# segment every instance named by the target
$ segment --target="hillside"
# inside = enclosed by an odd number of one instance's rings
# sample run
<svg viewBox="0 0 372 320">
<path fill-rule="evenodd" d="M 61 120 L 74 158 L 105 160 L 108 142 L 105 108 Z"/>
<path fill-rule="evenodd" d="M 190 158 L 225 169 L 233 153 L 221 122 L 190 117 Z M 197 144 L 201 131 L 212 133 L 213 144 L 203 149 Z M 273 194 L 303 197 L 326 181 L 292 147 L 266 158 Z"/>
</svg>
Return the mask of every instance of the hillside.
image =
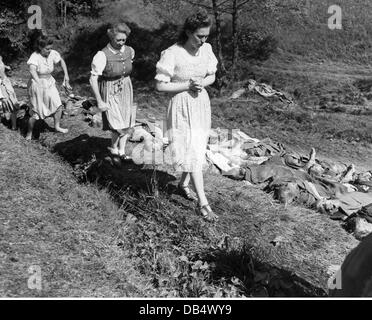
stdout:
<svg viewBox="0 0 372 320">
<path fill-rule="evenodd" d="M 1 208 L 0 275 L 0 295 L 7 297 L 241 297 L 292 296 L 326 297 L 329 267 L 341 264 L 345 256 L 358 242 L 341 223 L 309 208 L 279 203 L 259 185 L 255 186 L 229 179 L 212 168 L 205 173 L 207 195 L 220 218 L 217 224 L 206 223 L 195 213 L 195 206 L 175 192 L 178 175 L 162 168 L 139 166 L 129 162 L 114 163 L 108 154 L 109 136 L 100 129 L 89 126 L 84 115 L 80 113 L 71 117 L 64 117 L 63 122 L 71 131 L 65 136 L 50 131 L 51 121 L 39 126 L 40 134 L 31 143 L 24 140 L 25 121 L 19 119 L 20 132 L 9 131 L 5 120 L 0 125 L 0 196 Z M 332 1 L 289 1 L 269 0 L 267 8 L 255 12 L 250 6 L 241 11 L 240 26 L 257 29 L 264 35 L 273 35 L 278 41 L 278 49 L 265 61 L 239 59 L 240 73 L 235 80 L 230 79 L 221 90 L 210 89 L 212 108 L 212 128 L 240 129 L 252 137 L 280 142 L 304 155 L 314 146 L 318 158 L 356 165 L 358 171 L 372 170 L 372 94 L 370 41 L 372 4 L 367 0 L 338 1 L 344 10 L 344 30 L 330 31 L 326 24 L 328 6 Z M 80 15 L 68 17 L 67 26 L 61 26 L 56 8 L 43 7 L 49 12 L 46 22 L 56 40 L 56 47 L 66 56 L 75 94 L 91 97 L 88 81 L 90 58 L 104 41 L 105 23 L 123 17 L 131 23 L 132 32 L 129 42 L 136 50 L 136 70 L 134 76 L 134 93 L 138 108 L 138 118 L 164 118 L 168 97 L 155 92 L 151 73 L 162 48 L 173 41 L 176 30 L 169 22 L 177 24 L 184 13 L 193 8 L 184 2 L 120 0 L 111 5 L 111 1 L 101 1 L 105 6 L 94 16 Z M 270 84 L 276 89 L 287 92 L 295 101 L 290 107 L 275 99 L 267 99 L 250 92 L 233 101 L 228 98 L 235 90 L 245 87 L 249 78 Z M 26 82 L 29 76 L 23 55 L 13 60 L 12 81 Z M 43 281 L 42 290 L 32 290 L 27 287 L 30 266 L 41 266 Z M 223 39 L 231 39 L 230 15 L 224 15 Z M 18 98 L 28 100 L 25 88 L 16 87 Z M 225 59 L 230 60 L 229 42 L 225 42 Z M 0 38 L 6 45 L 9 34 L 2 32 Z M 55 76 L 60 83 L 60 69 Z"/>
<path fill-rule="evenodd" d="M 371 53 L 371 40 L 372 24 L 370 20 L 372 5 L 369 0 L 340 0 L 336 3 L 342 10 L 342 30 L 330 30 L 328 26 L 328 20 L 333 14 L 328 12 L 330 6 L 336 4 L 331 0 L 268 0 L 262 1 L 252 0 L 240 8 L 238 26 L 240 36 L 254 32 L 258 36 L 272 35 L 278 42 L 278 52 L 280 57 L 289 58 L 298 55 L 303 59 L 312 61 L 326 59 L 370 63 Z M 187 13 L 198 8 L 187 1 L 132 0 L 108 1 L 86 1 L 87 7 L 82 6 L 79 0 L 71 1 L 65 17 L 61 15 L 60 9 L 50 1 L 39 0 L 31 4 L 39 4 L 42 9 L 43 28 L 45 32 L 55 36 L 59 40 L 58 49 L 66 53 L 74 47 L 74 43 L 80 39 L 79 35 L 88 35 L 95 32 L 99 26 L 115 21 L 122 20 L 137 26 L 138 30 L 154 32 L 166 24 L 180 25 L 183 18 Z M 29 52 L 32 44 L 27 39 L 31 32 L 27 28 L 26 21 L 29 16 L 27 12 L 30 1 L 12 3 L 4 2 L 0 3 L 2 10 L 0 18 L 0 38 L 3 54 L 9 52 L 10 57 Z M 222 10 L 222 36 L 225 49 L 224 53 L 228 62 L 231 52 L 231 15 Z M 130 41 L 134 48 L 145 46 L 144 54 L 151 54 L 153 43 L 142 43 L 142 38 L 136 40 L 134 36 Z M 211 6 L 211 0 L 203 0 L 201 4 Z M 93 51 L 96 49 L 94 43 L 88 44 Z M 210 38 L 214 45 L 214 35 Z"/>
<path fill-rule="evenodd" d="M 82 114 L 63 120 L 70 130 L 68 135 L 58 135 L 42 127 L 38 141 L 27 143 L 18 135 L 1 126 L 3 155 L 1 169 L 3 180 L 2 186 L 11 185 L 17 193 L 8 190 L 3 196 L 5 229 L 3 239 L 23 238 L 22 243 L 11 240 L 2 243 L 3 263 L 1 267 L 5 275 L 2 296 L 160 296 L 164 297 L 319 296 L 326 295 L 329 266 L 340 264 L 345 256 L 358 242 L 340 223 L 312 210 L 293 205 L 285 206 L 272 200 L 272 195 L 252 186 L 226 178 L 214 171 L 206 172 L 206 191 L 221 221 L 215 225 L 206 224 L 195 212 L 193 205 L 174 193 L 176 178 L 172 173 L 126 163 L 116 166 L 110 162 L 106 148 L 109 142 L 108 136 L 99 129 L 90 127 Z M 285 110 L 278 101 L 269 104 L 259 97 L 251 97 L 254 101 L 229 102 L 225 97 L 212 98 L 213 116 L 213 127 L 239 128 L 252 136 L 261 138 L 270 137 L 305 153 L 315 145 L 319 157 L 355 164 L 358 169 L 369 169 L 372 150 L 370 140 L 347 142 L 351 137 L 341 133 L 354 127 L 360 120 L 365 121 L 365 130 L 370 133 L 370 116 L 364 119 L 357 115 L 303 109 Z M 135 95 L 139 108 L 138 117 L 154 116 L 160 118 L 165 115 L 166 97 L 155 93 L 151 87 L 135 86 Z M 30 264 L 41 266 L 45 273 L 46 287 L 41 291 L 27 290 L 24 273 Z M 29 204 L 36 192 L 41 195 L 38 207 Z M 18 79 L 26 79 L 25 68 L 14 75 Z M 32 219 L 34 226 L 27 234 L 23 232 Z M 320 70 L 313 67 L 314 81 L 319 77 Z M 122 274 L 123 262 L 133 267 Z M 18 96 L 22 98 L 26 93 L 24 89 L 17 89 Z M 277 247 L 272 241 L 280 236 L 282 241 Z M 326 131 L 332 131 L 338 137 L 330 139 Z M 79 93 L 86 92 L 85 86 L 76 87 Z M 82 277 L 83 270 L 89 270 L 90 277 Z M 17 273 L 7 271 L 11 265 L 17 269 Z M 38 243 L 31 248 L 23 244 Z M 58 242 L 58 250 L 50 251 Z M 61 219 L 70 222 L 59 225 Z M 12 211 L 17 218 L 10 220 Z M 348 78 L 345 73 L 337 75 Z"/>
</svg>

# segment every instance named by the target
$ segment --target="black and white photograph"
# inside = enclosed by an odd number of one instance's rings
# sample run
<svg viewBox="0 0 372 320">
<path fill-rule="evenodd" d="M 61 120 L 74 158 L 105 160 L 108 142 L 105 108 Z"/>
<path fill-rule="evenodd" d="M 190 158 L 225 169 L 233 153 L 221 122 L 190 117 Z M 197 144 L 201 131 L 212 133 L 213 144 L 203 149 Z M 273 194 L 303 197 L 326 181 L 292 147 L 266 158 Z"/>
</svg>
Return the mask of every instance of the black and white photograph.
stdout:
<svg viewBox="0 0 372 320">
<path fill-rule="evenodd" d="M 131 319 L 220 317 L 224 319 L 237 318 L 239 302 L 286 300 L 368 300 L 372 295 L 372 2 L 368 0 L 38 0 L 10 1 L 0 0 L 0 300 L 113 300 L 130 303 Z"/>
</svg>

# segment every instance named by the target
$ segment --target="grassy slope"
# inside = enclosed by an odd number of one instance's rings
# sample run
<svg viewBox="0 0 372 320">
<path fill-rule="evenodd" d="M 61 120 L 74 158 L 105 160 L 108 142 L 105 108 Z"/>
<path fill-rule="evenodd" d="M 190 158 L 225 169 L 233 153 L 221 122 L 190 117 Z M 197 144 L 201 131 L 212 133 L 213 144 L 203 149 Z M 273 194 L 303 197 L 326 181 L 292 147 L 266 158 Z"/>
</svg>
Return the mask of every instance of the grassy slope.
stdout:
<svg viewBox="0 0 372 320">
<path fill-rule="evenodd" d="M 116 169 L 105 160 L 108 137 L 98 129 L 89 127 L 80 116 L 64 120 L 71 132 L 64 136 L 45 131 L 40 134 L 40 142 L 50 150 L 55 151 L 74 168 L 75 175 L 79 177 L 81 182 L 89 182 L 108 191 L 113 215 L 92 224 L 101 229 L 115 250 L 119 244 L 120 250 L 112 254 L 111 259 L 116 260 L 125 257 L 128 264 L 148 280 L 147 284 L 140 285 L 137 291 L 114 290 L 96 293 L 108 296 L 122 295 L 191 296 L 236 295 L 240 292 L 246 295 L 316 295 L 322 293 L 314 288 L 326 289 L 327 276 L 326 271 L 330 265 L 339 264 L 348 251 L 358 242 L 343 229 L 339 223 L 305 208 L 290 206 L 286 208 L 272 200 L 272 196 L 261 191 L 259 187 L 248 187 L 243 183 L 233 181 L 210 171 L 206 176 L 206 189 L 213 206 L 221 217 L 221 222 L 215 226 L 206 225 L 194 212 L 194 206 L 173 194 L 174 177 L 165 173 L 157 173 L 160 195 L 154 197 L 154 178 L 152 170 L 146 170 L 127 164 Z M 308 136 L 308 132 L 299 130 L 296 139 L 283 126 L 284 118 L 279 122 L 271 117 L 273 110 L 268 107 L 259 109 L 255 106 L 249 106 L 251 112 L 247 112 L 247 106 L 226 107 L 226 100 L 214 99 L 212 103 L 214 108 L 213 126 L 223 124 L 230 128 L 241 128 L 253 136 L 279 138 L 286 133 L 294 144 L 300 137 Z M 166 102 L 165 96 L 152 94 L 152 88 L 135 90 L 141 117 L 150 114 L 159 116 L 164 114 Z M 42 294 L 49 295 L 93 295 L 88 282 L 79 284 L 81 291 L 75 291 L 67 279 L 66 288 L 59 290 L 55 288 Z M 208 269 L 198 269 L 194 264 L 200 259 L 208 263 Z M 44 254 L 51 265 L 59 264 L 59 258 Z M 80 223 L 71 222 L 75 227 L 68 232 L 78 236 L 83 227 L 74 228 Z M 284 239 L 280 246 L 273 246 L 272 239 L 281 235 Z M 49 248 L 43 243 L 60 239 L 41 239 L 37 247 Z M 128 218 L 131 222 L 131 215 L 139 219 L 128 227 L 124 220 Z M 241 282 L 236 287 L 231 281 L 231 277 L 238 277 Z M 21 282 L 25 275 L 19 273 L 14 279 Z M 14 287 L 14 294 L 25 294 L 18 287 Z M 235 122 L 235 118 L 244 119 L 248 117 L 251 121 Z M 226 108 L 232 118 L 225 117 L 222 113 Z M 77 265 L 79 275 L 84 262 L 80 261 Z M 192 276 L 190 271 L 193 266 L 198 272 Z M 296 124 L 301 117 L 292 117 L 292 121 Z M 75 188 L 86 188 L 74 181 Z M 102 193 L 107 197 L 106 191 L 95 191 L 95 195 Z M 182 256 L 186 256 L 189 261 L 185 266 Z M 250 258 L 255 263 L 253 268 L 249 267 Z M 86 197 L 81 206 L 89 205 Z M 112 263 L 105 255 L 104 263 Z M 17 153 L 22 158 L 22 146 Z M 266 278 L 271 278 L 270 284 L 265 284 Z M 71 268 L 68 262 L 62 269 Z M 53 220 L 48 228 L 55 228 Z M 88 246 L 95 246 L 95 242 L 91 241 Z M 50 162 L 49 166 L 56 160 L 54 156 Z M 14 236 L 21 235 L 13 229 Z M 62 276 L 57 274 L 56 278 L 60 281 Z M 39 147 L 33 143 L 29 148 Z M 117 222 L 110 225 L 111 218 Z M 280 103 L 275 103 L 275 107 L 281 107 Z M 5 262 L 11 258 L 7 254 Z M 236 115 L 240 109 L 243 114 Z M 301 144 L 307 150 L 308 145 Z M 63 165 L 64 170 L 71 170 Z M 51 172 L 60 171 L 53 168 Z"/>
<path fill-rule="evenodd" d="M 110 199 L 108 193 L 94 186 L 78 184 L 68 167 L 57 157 L 36 143 L 28 143 L 16 133 L 8 131 L 4 126 L 0 124 L 1 146 L 0 168 L 1 236 L 0 250 L 1 254 L 1 275 L 0 296 L 146 296 L 152 292 L 147 279 L 136 270 L 127 255 L 117 246 L 116 235 L 123 224 L 121 211 Z M 41 266 L 42 291 L 29 290 L 27 286 L 28 268 L 33 265 Z"/>
<path fill-rule="evenodd" d="M 272 196 L 255 187 L 249 187 L 211 172 L 206 175 L 206 191 L 222 221 L 216 226 L 207 225 L 195 214 L 193 205 L 172 194 L 173 176 L 158 173 L 160 194 L 155 196 L 153 188 L 153 171 L 127 165 L 115 169 L 105 161 L 108 138 L 100 130 L 91 128 L 79 118 L 71 118 L 66 121 L 71 130 L 65 137 L 45 131 L 41 133 L 40 140 L 44 147 L 36 143 L 26 144 L 21 137 L 1 127 L 1 176 L 2 230 L 1 255 L 1 296 L 177 296 L 302 295 L 322 294 L 317 288 L 325 290 L 327 278 L 326 270 L 330 265 L 338 264 L 357 241 L 342 228 L 339 223 L 308 209 L 294 206 L 285 207 L 272 201 Z M 281 103 L 268 102 L 256 96 L 243 97 L 256 101 L 231 102 L 225 98 L 212 99 L 213 127 L 238 128 L 257 138 L 270 137 L 305 152 L 315 145 L 322 157 L 355 163 L 359 168 L 370 169 L 371 149 L 371 116 L 330 111 L 337 105 L 366 107 L 353 96 L 355 80 L 369 76 L 369 71 L 361 63 L 368 61 L 369 57 L 352 50 L 342 50 L 341 59 L 354 64 L 328 62 L 328 58 L 340 58 L 335 52 L 344 45 L 335 38 L 333 46 L 323 46 L 331 33 L 320 27 L 314 37 L 323 36 L 317 46 L 307 38 L 308 42 L 303 41 L 306 31 L 291 23 L 292 31 L 277 29 L 282 51 L 260 66 L 251 70 L 257 78 L 294 95 L 299 106 L 294 109 L 285 109 Z M 143 116 L 164 114 L 165 99 L 149 89 L 136 87 L 136 96 Z M 32 264 L 41 265 L 45 281 L 42 293 L 27 290 L 27 269 Z M 285 239 L 281 245 L 274 247 L 271 241 L 279 235 Z M 351 39 L 352 32 L 343 37 L 344 44 Z M 234 84 L 225 95 L 229 94 L 241 84 Z M 198 259 L 208 263 L 201 268 Z M 51 155 L 49 151 L 56 151 L 60 157 Z M 13 146 L 8 141 L 17 141 Z M 320 57 L 324 64 L 318 64 Z M 261 265 L 261 260 L 269 265 Z"/>
<path fill-rule="evenodd" d="M 366 0 L 340 0 L 336 2 L 332 0 L 279 0 L 275 1 L 278 5 L 275 10 L 262 15 L 248 11 L 247 16 L 243 17 L 242 21 L 251 27 L 256 28 L 262 32 L 271 34 L 278 39 L 280 49 L 288 56 L 295 55 L 300 56 L 303 61 L 331 60 L 336 61 L 371 63 L 371 53 L 370 49 L 372 44 L 371 39 L 372 26 L 369 15 L 372 9 L 372 5 L 370 1 Z M 331 30 L 328 26 L 328 20 L 332 15 L 328 13 L 329 6 L 336 5 L 341 6 L 342 30 Z"/>
</svg>

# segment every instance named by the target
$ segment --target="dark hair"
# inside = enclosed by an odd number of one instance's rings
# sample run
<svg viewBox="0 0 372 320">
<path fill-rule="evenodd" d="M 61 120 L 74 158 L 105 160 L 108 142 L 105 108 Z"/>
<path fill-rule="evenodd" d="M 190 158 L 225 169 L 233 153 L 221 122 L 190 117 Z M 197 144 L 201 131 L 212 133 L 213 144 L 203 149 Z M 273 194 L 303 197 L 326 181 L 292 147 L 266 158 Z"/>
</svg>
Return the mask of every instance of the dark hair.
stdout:
<svg viewBox="0 0 372 320">
<path fill-rule="evenodd" d="M 35 51 L 39 53 L 40 53 L 41 50 L 49 45 L 53 44 L 53 40 L 49 37 L 45 35 L 42 35 L 38 37 L 35 43 Z"/>
<path fill-rule="evenodd" d="M 185 44 L 188 39 L 187 31 L 194 33 L 197 29 L 202 28 L 209 27 L 213 24 L 209 16 L 206 11 L 202 10 L 200 10 L 195 13 L 191 15 L 186 19 L 180 34 L 179 33 L 178 42 L 180 44 Z"/>
</svg>

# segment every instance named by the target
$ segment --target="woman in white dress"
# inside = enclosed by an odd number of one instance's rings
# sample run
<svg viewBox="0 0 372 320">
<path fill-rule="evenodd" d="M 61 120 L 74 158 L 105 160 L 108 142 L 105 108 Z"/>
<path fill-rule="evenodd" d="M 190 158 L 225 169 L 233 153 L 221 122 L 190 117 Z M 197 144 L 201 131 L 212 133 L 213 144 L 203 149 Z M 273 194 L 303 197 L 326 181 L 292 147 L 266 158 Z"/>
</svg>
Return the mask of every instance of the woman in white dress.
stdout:
<svg viewBox="0 0 372 320">
<path fill-rule="evenodd" d="M 167 112 L 167 126 L 173 163 L 176 169 L 183 172 L 178 187 L 185 197 L 191 200 L 198 200 L 200 212 L 204 218 L 210 221 L 218 220 L 218 216 L 212 211 L 205 194 L 202 168 L 206 162 L 205 156 L 208 138 L 211 125 L 211 113 L 210 100 L 205 87 L 214 83 L 217 66 L 217 59 L 213 53 L 211 45 L 206 42 L 210 32 L 211 20 L 205 12 L 201 11 L 189 16 L 186 20 L 178 42 L 162 52 L 160 60 L 157 64 L 156 85 L 158 91 L 171 93 L 171 97 Z M 189 187 L 190 177 L 194 186 L 197 197 Z"/>
<path fill-rule="evenodd" d="M 53 40 L 43 34 L 36 40 L 36 50 L 32 54 L 27 62 L 30 71 L 31 77 L 28 84 L 28 92 L 31 105 L 30 117 L 28 125 L 28 131 L 26 137 L 27 141 L 32 139 L 32 133 L 36 120 L 43 119 L 50 116 L 54 116 L 55 131 L 67 134 L 68 130 L 60 126 L 60 121 L 62 113 L 62 104 L 59 93 L 56 87 L 56 82 L 52 74 L 55 64 L 60 63 L 64 73 L 64 78 L 63 85 L 70 89 L 69 81 L 69 77 L 66 64 L 64 60 L 58 52 L 52 49 L 53 45 Z"/>
<path fill-rule="evenodd" d="M 11 123 L 11 130 L 17 130 L 17 112 L 19 109 L 19 104 L 15 92 L 11 83 L 5 72 L 6 69 L 10 69 L 10 67 L 4 64 L 1 55 L 0 58 L 0 116 L 6 116 L 10 115 Z"/>
<path fill-rule="evenodd" d="M 135 53 L 132 47 L 124 45 L 130 33 L 130 28 L 124 23 L 120 23 L 115 25 L 107 31 L 110 41 L 105 48 L 97 52 L 93 59 L 91 66 L 92 67 L 90 80 L 90 84 L 98 104 L 98 109 L 103 112 L 102 116 L 103 120 L 103 130 L 110 130 L 112 143 L 109 149 L 112 154 L 126 158 L 130 158 L 125 155 L 125 144 L 129 134 L 122 134 L 135 119 L 131 119 L 133 100 L 133 90 L 131 80 L 129 76 L 132 70 L 132 62 Z"/>
</svg>

